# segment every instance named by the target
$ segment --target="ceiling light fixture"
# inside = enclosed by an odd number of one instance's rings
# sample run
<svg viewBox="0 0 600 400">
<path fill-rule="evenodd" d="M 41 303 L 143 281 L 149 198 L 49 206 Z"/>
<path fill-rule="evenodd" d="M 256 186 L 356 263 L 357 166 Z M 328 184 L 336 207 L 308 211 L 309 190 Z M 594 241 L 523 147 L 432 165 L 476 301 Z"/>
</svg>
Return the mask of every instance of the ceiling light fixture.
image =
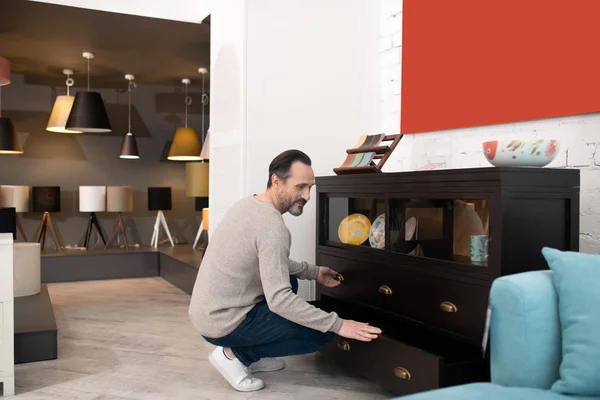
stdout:
<svg viewBox="0 0 600 400">
<path fill-rule="evenodd" d="M 177 129 L 170 147 L 169 153 L 167 159 L 174 161 L 196 161 L 200 160 L 201 144 L 197 132 L 194 128 L 188 128 L 187 123 L 188 111 L 188 107 L 191 103 L 192 99 L 188 95 L 187 87 L 191 83 L 190 79 L 185 78 L 181 80 L 185 87 L 185 127 Z"/>
<path fill-rule="evenodd" d="M 122 147 L 121 151 L 120 158 L 127 159 L 138 159 L 140 158 L 136 140 L 135 136 L 132 132 L 131 125 L 131 92 L 136 89 L 136 84 L 133 82 L 135 78 L 133 74 L 128 74 L 124 76 L 128 81 L 128 132 L 125 136 L 122 143 Z"/>
<path fill-rule="evenodd" d="M 80 134 L 84 132 L 77 130 L 69 130 L 65 128 L 65 126 L 70 115 L 75 97 L 70 95 L 70 87 L 74 85 L 74 80 L 70 77 L 73 73 L 73 71 L 69 69 L 64 69 L 63 73 L 68 77 L 65 83 L 67 88 L 67 94 L 58 96 L 55 101 L 47 126 L 46 130 L 52 132 L 74 134 Z"/>
<path fill-rule="evenodd" d="M 78 92 L 75 97 L 73 106 L 66 124 L 66 129 L 81 131 L 85 133 L 104 133 L 113 131 L 100 93 L 96 92 L 90 92 L 90 59 L 94 58 L 94 54 L 89 52 L 84 52 L 83 57 L 87 59 L 87 73 L 88 79 L 86 92 Z"/>
</svg>

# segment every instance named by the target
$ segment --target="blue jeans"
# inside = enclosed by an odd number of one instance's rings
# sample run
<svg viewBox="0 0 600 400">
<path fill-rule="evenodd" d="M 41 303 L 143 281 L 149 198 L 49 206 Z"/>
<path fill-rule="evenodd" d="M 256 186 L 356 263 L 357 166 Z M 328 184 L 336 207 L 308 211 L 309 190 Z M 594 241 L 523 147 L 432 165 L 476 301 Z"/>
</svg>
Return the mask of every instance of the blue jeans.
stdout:
<svg viewBox="0 0 600 400">
<path fill-rule="evenodd" d="M 254 306 L 243 321 L 232 333 L 220 338 L 203 338 L 209 343 L 226 348 L 230 348 L 237 358 L 246 366 L 266 357 L 277 357 L 306 354 L 318 351 L 329 345 L 335 336 L 333 332 L 324 333 L 300 325 L 286 319 L 270 311 L 265 299 Z M 294 276 L 290 276 L 293 293 L 298 293 L 298 279 Z"/>
</svg>

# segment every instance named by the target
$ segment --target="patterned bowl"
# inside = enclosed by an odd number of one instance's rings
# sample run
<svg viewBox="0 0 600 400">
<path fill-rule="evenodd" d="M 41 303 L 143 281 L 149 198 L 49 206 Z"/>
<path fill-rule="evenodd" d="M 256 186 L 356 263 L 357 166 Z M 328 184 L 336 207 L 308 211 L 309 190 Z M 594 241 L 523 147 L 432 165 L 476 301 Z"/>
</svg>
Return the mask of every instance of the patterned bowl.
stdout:
<svg viewBox="0 0 600 400">
<path fill-rule="evenodd" d="M 483 151 L 486 158 L 491 164 L 497 167 L 504 167 L 508 166 L 519 167 L 544 167 L 554 160 L 559 151 L 560 146 L 559 141 L 548 139 L 527 139 L 525 140 L 502 140 L 488 141 L 483 143 Z"/>
</svg>

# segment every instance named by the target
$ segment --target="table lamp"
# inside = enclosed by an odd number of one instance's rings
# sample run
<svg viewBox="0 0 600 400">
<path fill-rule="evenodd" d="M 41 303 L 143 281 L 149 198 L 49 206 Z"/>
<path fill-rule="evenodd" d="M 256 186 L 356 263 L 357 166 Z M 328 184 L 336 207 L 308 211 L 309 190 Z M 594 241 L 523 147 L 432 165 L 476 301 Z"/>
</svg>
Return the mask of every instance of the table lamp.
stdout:
<svg viewBox="0 0 600 400">
<path fill-rule="evenodd" d="M 167 235 L 172 246 L 175 246 L 163 212 L 164 211 L 171 210 L 172 206 L 171 195 L 171 187 L 148 187 L 148 211 L 157 211 L 157 216 L 155 221 L 153 234 L 151 242 L 151 247 L 158 248 L 160 226 L 162 225 Z"/>
<path fill-rule="evenodd" d="M 84 244 L 85 249 L 89 248 L 90 239 L 93 228 L 95 228 L 103 242 L 106 246 L 106 241 L 103 234 L 102 229 L 96 216 L 96 212 L 102 212 L 106 211 L 106 186 L 79 186 L 79 212 L 89 212 L 90 214 L 88 222 Z"/>
<path fill-rule="evenodd" d="M 0 206 L 9 208 L 11 207 L 15 208 L 16 213 L 16 227 L 26 243 L 28 240 L 20 220 L 19 213 L 24 213 L 29 211 L 30 187 L 21 185 L 4 185 L 0 187 Z"/>
<path fill-rule="evenodd" d="M 196 211 L 202 211 L 203 208 L 208 207 L 209 179 L 209 163 L 208 158 L 199 162 L 192 162 L 186 163 L 186 196 L 195 197 L 196 207 L 195 206 Z M 193 248 L 195 248 L 198 241 L 203 232 L 202 221 L 201 222 L 194 243 Z"/>
<path fill-rule="evenodd" d="M 113 230 L 105 247 L 106 250 L 116 235 L 118 237 L 119 229 L 122 234 L 124 241 L 125 249 L 128 249 L 128 241 L 122 215 L 123 212 L 133 212 L 133 189 L 129 186 L 107 186 L 107 212 L 117 212 L 117 217 L 114 225 Z"/>
<path fill-rule="evenodd" d="M 55 213 L 60 212 L 61 208 L 60 203 L 60 187 L 56 186 L 33 186 L 31 194 L 32 196 L 32 206 L 33 212 L 44 212 L 40 226 L 37 232 L 37 242 L 41 244 L 41 251 L 44 247 L 47 228 L 49 229 L 58 250 L 62 250 L 62 246 L 59 239 L 54 225 L 51 218 L 51 213 Z"/>
</svg>

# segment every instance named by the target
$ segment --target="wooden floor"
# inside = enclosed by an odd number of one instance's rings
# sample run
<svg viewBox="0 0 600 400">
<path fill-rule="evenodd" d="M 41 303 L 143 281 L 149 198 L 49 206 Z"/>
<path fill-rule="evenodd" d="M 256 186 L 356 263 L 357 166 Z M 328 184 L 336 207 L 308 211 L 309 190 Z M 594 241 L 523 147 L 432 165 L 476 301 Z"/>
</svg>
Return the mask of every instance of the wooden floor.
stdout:
<svg viewBox="0 0 600 400">
<path fill-rule="evenodd" d="M 18 365 L 16 369 L 17 399 L 81 399 L 86 400 L 115 399 L 196 399 L 308 399 L 313 400 L 342 399 L 347 400 L 362 399 L 381 400 L 394 397 L 374 384 L 350 374 L 319 354 L 285 358 L 288 366 L 282 371 L 256 374 L 265 380 L 267 387 L 259 392 L 240 393 L 233 390 L 208 362 L 207 357 L 212 348 L 195 330 L 189 321 L 187 314 L 190 297 L 159 278 L 136 279 L 49 284 L 49 290 L 55 310 L 59 333 L 59 360 Z"/>
</svg>

